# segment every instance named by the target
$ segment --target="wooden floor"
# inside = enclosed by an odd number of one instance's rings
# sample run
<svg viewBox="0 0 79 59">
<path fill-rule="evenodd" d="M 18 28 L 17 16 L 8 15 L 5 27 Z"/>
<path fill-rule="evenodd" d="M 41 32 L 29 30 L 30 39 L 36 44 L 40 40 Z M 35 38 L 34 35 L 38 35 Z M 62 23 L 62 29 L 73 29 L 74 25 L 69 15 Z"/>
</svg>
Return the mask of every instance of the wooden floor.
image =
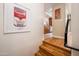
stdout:
<svg viewBox="0 0 79 59">
<path fill-rule="evenodd" d="M 44 40 L 41 46 L 39 46 L 39 51 L 34 54 L 37 56 L 70 56 L 71 54 L 71 50 L 65 47 L 64 46 L 64 39 L 54 38 L 55 37 L 51 38 L 48 38 Z"/>
</svg>

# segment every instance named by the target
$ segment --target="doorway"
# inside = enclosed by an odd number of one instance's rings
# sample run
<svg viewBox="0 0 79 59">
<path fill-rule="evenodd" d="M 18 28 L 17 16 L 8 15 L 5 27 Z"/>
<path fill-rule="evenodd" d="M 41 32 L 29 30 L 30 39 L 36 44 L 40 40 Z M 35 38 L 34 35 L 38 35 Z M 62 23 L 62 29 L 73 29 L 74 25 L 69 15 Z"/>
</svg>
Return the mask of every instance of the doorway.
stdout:
<svg viewBox="0 0 79 59">
<path fill-rule="evenodd" d="M 52 31 L 52 17 L 49 17 L 45 23 L 44 21 L 44 34 L 45 38 L 48 38 L 53 36 Z"/>
</svg>

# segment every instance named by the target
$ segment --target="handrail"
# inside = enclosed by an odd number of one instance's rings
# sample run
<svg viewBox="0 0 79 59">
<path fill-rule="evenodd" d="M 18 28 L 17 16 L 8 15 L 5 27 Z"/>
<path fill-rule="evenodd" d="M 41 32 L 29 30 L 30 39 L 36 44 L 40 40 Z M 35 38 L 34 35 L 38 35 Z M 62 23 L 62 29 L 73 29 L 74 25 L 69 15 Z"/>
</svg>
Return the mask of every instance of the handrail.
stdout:
<svg viewBox="0 0 79 59">
<path fill-rule="evenodd" d="M 69 24 L 71 20 L 71 15 L 69 13 L 67 16 L 67 22 L 65 30 L 64 41 L 64 46 L 71 49 L 78 51 L 79 51 L 79 49 L 72 47 L 67 45 L 67 41 L 68 29 Z"/>
</svg>

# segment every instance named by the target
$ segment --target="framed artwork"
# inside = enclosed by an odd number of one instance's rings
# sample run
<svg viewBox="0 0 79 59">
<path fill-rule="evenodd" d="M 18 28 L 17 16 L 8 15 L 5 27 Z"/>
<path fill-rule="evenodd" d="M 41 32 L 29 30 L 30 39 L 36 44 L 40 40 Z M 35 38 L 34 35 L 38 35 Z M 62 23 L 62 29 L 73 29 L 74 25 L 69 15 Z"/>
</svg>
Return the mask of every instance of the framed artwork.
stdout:
<svg viewBox="0 0 79 59">
<path fill-rule="evenodd" d="M 57 8 L 59 9 L 55 9 L 55 19 L 61 19 L 61 8 Z"/>
<path fill-rule="evenodd" d="M 9 4 L 11 3 L 7 4 L 4 4 L 4 33 L 8 33 L 19 32 L 23 32 L 31 30 L 29 29 L 30 25 L 29 23 L 30 17 L 30 9 L 27 8 L 19 4 L 13 3 L 15 4 Z"/>
</svg>

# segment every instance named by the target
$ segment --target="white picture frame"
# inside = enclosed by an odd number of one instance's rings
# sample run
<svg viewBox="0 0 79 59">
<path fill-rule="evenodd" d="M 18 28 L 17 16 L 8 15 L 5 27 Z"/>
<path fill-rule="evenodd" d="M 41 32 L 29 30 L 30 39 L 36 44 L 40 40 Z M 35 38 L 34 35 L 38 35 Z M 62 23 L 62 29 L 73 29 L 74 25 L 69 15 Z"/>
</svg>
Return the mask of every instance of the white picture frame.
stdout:
<svg viewBox="0 0 79 59">
<path fill-rule="evenodd" d="M 12 3 L 6 4 L 8 3 L 4 4 L 4 33 L 12 33 L 21 32 L 25 32 L 30 31 L 30 21 L 29 23 L 30 19 L 30 9 L 27 8 L 21 5 L 21 4 Z"/>
</svg>

